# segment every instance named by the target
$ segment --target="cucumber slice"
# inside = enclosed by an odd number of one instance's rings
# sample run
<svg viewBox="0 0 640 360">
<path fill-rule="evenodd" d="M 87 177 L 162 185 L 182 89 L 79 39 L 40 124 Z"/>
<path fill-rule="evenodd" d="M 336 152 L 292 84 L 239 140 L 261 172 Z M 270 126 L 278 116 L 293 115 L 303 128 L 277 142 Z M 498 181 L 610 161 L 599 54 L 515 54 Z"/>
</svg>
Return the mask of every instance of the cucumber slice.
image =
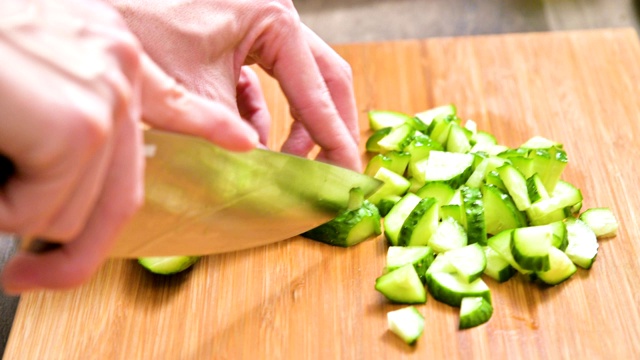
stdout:
<svg viewBox="0 0 640 360">
<path fill-rule="evenodd" d="M 483 297 L 487 302 L 491 303 L 491 297 L 489 288 L 480 277 L 473 282 L 468 283 L 456 274 L 444 272 L 433 272 L 428 275 L 427 282 L 429 291 L 436 300 L 452 306 L 459 307 L 464 297 L 472 297 L 476 296 Z"/>
<path fill-rule="evenodd" d="M 414 208 L 422 199 L 418 196 L 412 193 L 407 193 L 389 212 L 383 221 L 385 236 L 391 245 L 398 245 L 398 238 L 402 227 L 406 219 Z"/>
<path fill-rule="evenodd" d="M 412 264 L 415 268 L 418 275 L 423 283 L 426 281 L 425 273 L 434 260 L 434 251 L 428 246 L 415 246 L 411 247 L 395 246 L 389 246 L 387 253 L 385 272 L 386 273 L 393 271 L 407 264 Z"/>
<path fill-rule="evenodd" d="M 375 289 L 385 296 L 386 298 L 395 303 L 415 304 L 420 303 L 425 303 L 427 300 L 425 287 L 422 282 L 413 264 L 407 264 L 397 269 L 387 273 L 377 278 L 375 284 Z"/>
<path fill-rule="evenodd" d="M 415 114 L 415 116 L 427 125 L 430 125 L 434 118 L 441 116 L 455 116 L 457 112 L 455 105 L 451 104 L 447 104 L 423 111 Z"/>
<path fill-rule="evenodd" d="M 374 236 L 381 234 L 380 215 L 376 206 L 367 200 L 360 199 L 359 206 L 354 206 L 341 212 L 332 220 L 302 234 L 304 237 L 331 245 L 343 247 L 350 247 L 362 242 Z M 363 193 L 358 187 L 350 192 L 350 203 L 358 191 L 361 197 Z"/>
<path fill-rule="evenodd" d="M 383 184 L 372 194 L 367 199 L 376 206 L 383 198 L 387 198 L 391 196 L 401 196 L 406 193 L 410 186 L 410 182 L 402 176 L 386 168 L 382 167 L 381 166 L 373 177 L 383 182 Z"/>
<path fill-rule="evenodd" d="M 420 312 L 413 306 L 409 306 L 398 310 L 388 312 L 387 314 L 388 326 L 390 331 L 398 336 L 406 343 L 410 345 L 414 345 L 419 337 L 420 337 L 424 330 L 424 318 Z"/>
<path fill-rule="evenodd" d="M 430 276 L 435 273 L 444 272 L 452 274 L 456 274 L 456 269 L 451 263 L 447 257 L 445 256 L 438 255 L 427 270 L 425 274 L 428 282 Z"/>
<path fill-rule="evenodd" d="M 163 275 L 171 275 L 185 270 L 189 268 L 199 260 L 200 256 L 168 256 L 166 257 L 144 257 L 138 258 L 138 263 L 144 267 L 144 268 L 153 273 Z"/>
<path fill-rule="evenodd" d="M 591 208 L 580 214 L 579 219 L 588 225 L 594 232 L 597 238 L 603 238 L 617 236 L 618 224 L 615 216 L 610 208 L 599 207 L 601 208 Z"/>
<path fill-rule="evenodd" d="M 583 198 L 580 190 L 568 182 L 560 180 L 556 184 L 555 189 L 551 194 L 550 198 L 538 201 L 534 203 L 526 210 L 527 214 L 531 221 L 548 216 L 552 213 L 562 211 L 567 207 L 571 207 L 582 201 Z"/>
<path fill-rule="evenodd" d="M 557 146 L 562 148 L 562 144 L 540 136 L 533 136 L 520 146 L 520 148 L 529 149 L 546 149 Z"/>
<path fill-rule="evenodd" d="M 457 118 L 454 116 L 447 116 L 439 115 L 430 123 L 428 132 L 427 134 L 433 139 L 444 146 L 447 142 L 450 129 L 453 123 L 455 123 Z"/>
<path fill-rule="evenodd" d="M 481 276 L 486 267 L 486 259 L 485 254 L 482 248 L 479 244 L 476 243 L 448 251 L 439 256 L 446 256 L 455 269 L 460 278 L 467 283 L 471 283 Z"/>
<path fill-rule="evenodd" d="M 507 229 L 513 229 L 526 226 L 527 222 L 525 214 L 517 209 L 517 207 L 511 197 L 497 187 L 492 185 L 484 185 L 481 187 L 486 229 L 487 234 L 496 234 Z"/>
<path fill-rule="evenodd" d="M 448 251 L 466 246 L 468 241 L 466 232 L 460 223 L 451 217 L 444 217 L 438 226 L 434 234 L 428 239 L 428 245 L 437 253 L 443 253 Z"/>
<path fill-rule="evenodd" d="M 447 183 L 453 188 L 457 188 L 466 182 L 473 171 L 472 166 L 474 160 L 474 156 L 470 154 L 449 153 L 447 152 L 432 150 L 429 154 L 428 158 L 419 161 L 415 163 L 416 172 L 412 175 L 425 183 L 432 181 L 443 181 Z"/>
<path fill-rule="evenodd" d="M 365 169 L 364 173 L 370 176 L 374 176 L 379 169 L 383 167 L 399 175 L 404 175 L 410 159 L 411 155 L 405 152 L 391 151 L 384 154 L 378 154 L 370 159 Z"/>
<path fill-rule="evenodd" d="M 435 198 L 426 198 L 419 201 L 405 220 L 400 230 L 398 238 L 398 245 L 403 246 L 416 246 L 427 245 L 428 241 L 435 232 L 439 222 L 439 207 Z"/>
<path fill-rule="evenodd" d="M 385 217 L 388 213 L 402 197 L 397 195 L 390 195 L 380 199 L 377 205 L 381 217 Z"/>
<path fill-rule="evenodd" d="M 448 204 L 456 193 L 454 189 L 445 182 L 434 181 L 427 183 L 418 190 L 417 190 L 416 194 L 422 198 L 435 198 L 440 206 Z"/>
<path fill-rule="evenodd" d="M 517 271 L 510 265 L 508 261 L 489 246 L 485 246 L 483 249 L 485 253 L 486 261 L 486 266 L 484 272 L 484 274 L 488 276 L 501 283 L 505 282 L 511 278 Z"/>
<path fill-rule="evenodd" d="M 486 245 L 487 239 L 487 235 L 485 221 L 484 205 L 480 189 L 463 186 L 461 189 L 463 216 L 463 220 L 462 224 L 465 228 L 467 232 L 468 244 L 478 243 L 481 245 Z"/>
<path fill-rule="evenodd" d="M 574 264 L 588 270 L 595 260 L 599 247 L 596 236 L 592 229 L 580 219 L 569 218 L 565 220 L 568 239 L 568 245 L 565 252 Z"/>
<path fill-rule="evenodd" d="M 459 205 L 448 204 L 448 205 L 441 206 L 440 211 L 440 216 L 442 220 L 448 217 L 452 218 L 460 224 L 463 222 L 463 218 L 462 207 Z M 466 231 L 463 226 L 462 230 L 465 231 L 465 239 L 466 237 Z"/>
<path fill-rule="evenodd" d="M 529 177 L 526 181 L 529 198 L 532 203 L 534 203 L 540 200 L 547 199 L 550 197 L 538 173 L 536 173 Z"/>
<path fill-rule="evenodd" d="M 522 173 L 512 165 L 506 164 L 497 169 L 501 179 L 514 202 L 518 210 L 523 211 L 527 210 L 531 205 L 528 192 L 526 180 Z"/>
<path fill-rule="evenodd" d="M 377 142 L 380 147 L 380 152 L 383 153 L 390 151 L 399 151 L 403 150 L 405 146 L 409 144 L 415 133 L 415 129 L 409 124 L 405 123 L 398 126 L 392 128 L 390 132 Z"/>
<path fill-rule="evenodd" d="M 374 152 L 378 153 L 382 151 L 382 149 L 378 143 L 379 141 L 390 133 L 393 127 L 386 127 L 375 131 L 367 140 L 365 146 L 366 150 L 370 152 Z"/>
<path fill-rule="evenodd" d="M 450 127 L 446 145 L 446 150 L 450 152 L 457 153 L 467 153 L 471 148 L 470 139 L 472 135 L 470 131 L 464 128 L 456 123 L 452 123 Z"/>
<path fill-rule="evenodd" d="M 552 246 L 553 232 L 551 227 L 542 225 L 544 226 L 534 226 L 515 229 L 513 233 L 512 252 L 514 260 L 524 269 L 535 271 L 548 271 L 550 266 L 549 259 L 549 250 Z"/>
<path fill-rule="evenodd" d="M 508 192 L 504 184 L 501 179 L 500 180 L 499 173 L 495 170 L 492 171 L 488 172 L 485 177 L 485 183 L 488 185 L 492 185 L 497 187 L 504 192 Z"/>
<path fill-rule="evenodd" d="M 501 232 L 488 239 L 488 246 L 490 247 L 505 259 L 514 269 L 520 273 L 525 274 L 529 274 L 533 271 L 524 269 L 516 262 L 512 254 L 513 230 L 505 230 Z"/>
<path fill-rule="evenodd" d="M 376 131 L 383 128 L 392 127 L 396 127 L 403 124 L 408 122 L 411 118 L 411 116 L 400 112 L 383 110 L 372 110 L 368 112 L 369 127 L 373 130 Z"/>
<path fill-rule="evenodd" d="M 562 251 L 564 251 L 568 245 L 568 236 L 566 228 L 564 221 L 557 221 L 549 224 L 552 230 L 551 230 L 554 236 L 552 242 L 552 246 L 557 248 Z"/>
<path fill-rule="evenodd" d="M 553 193 L 562 173 L 568 162 L 567 154 L 559 147 L 552 147 L 547 149 L 534 149 L 530 151 L 529 156 L 532 160 L 531 169 L 534 173 L 538 173 L 548 193 Z"/>
<path fill-rule="evenodd" d="M 556 285 L 561 283 L 569 278 L 578 270 L 571 260 L 562 250 L 553 247 L 549 249 L 549 261 L 550 265 L 549 270 L 541 272 L 536 272 L 537 278 L 543 282 L 550 285 Z"/>
<path fill-rule="evenodd" d="M 484 297 L 466 297 L 461 300 L 460 312 L 459 329 L 467 329 L 481 325 L 489 321 L 493 313 L 493 307 Z"/>
<path fill-rule="evenodd" d="M 429 156 L 430 151 L 434 150 L 441 151 L 443 150 L 443 146 L 432 139 L 426 135 L 416 135 L 411 141 L 404 149 L 403 151 L 409 153 L 411 156 L 409 163 L 407 172 L 409 176 L 414 176 L 417 170 L 415 166 L 416 162 L 425 159 Z"/>
</svg>

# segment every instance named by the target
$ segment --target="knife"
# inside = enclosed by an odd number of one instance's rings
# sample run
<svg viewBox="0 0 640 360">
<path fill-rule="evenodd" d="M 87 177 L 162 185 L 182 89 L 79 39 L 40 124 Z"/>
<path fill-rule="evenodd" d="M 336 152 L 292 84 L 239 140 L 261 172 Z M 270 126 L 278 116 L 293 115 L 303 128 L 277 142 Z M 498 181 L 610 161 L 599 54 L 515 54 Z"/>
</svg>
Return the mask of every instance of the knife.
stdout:
<svg viewBox="0 0 640 360">
<path fill-rule="evenodd" d="M 146 156 L 145 181 L 145 201 L 142 208 L 126 226 L 115 243 L 111 256 L 132 258 L 147 256 L 202 255 L 240 250 L 272 243 L 293 237 L 330 220 L 347 207 L 350 189 L 359 186 L 367 196 L 376 190 L 382 182 L 363 174 L 321 162 L 268 150 L 258 149 L 243 153 L 227 151 L 200 138 L 155 130 L 145 130 L 144 137 Z"/>
</svg>

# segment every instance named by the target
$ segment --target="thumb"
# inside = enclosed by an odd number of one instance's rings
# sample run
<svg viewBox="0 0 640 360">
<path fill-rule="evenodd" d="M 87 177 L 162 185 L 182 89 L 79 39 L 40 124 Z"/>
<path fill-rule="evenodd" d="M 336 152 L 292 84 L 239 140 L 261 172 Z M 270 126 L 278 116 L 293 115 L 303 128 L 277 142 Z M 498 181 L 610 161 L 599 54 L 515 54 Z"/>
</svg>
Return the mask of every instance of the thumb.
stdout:
<svg viewBox="0 0 640 360">
<path fill-rule="evenodd" d="M 222 105 L 187 90 L 167 74 L 144 53 L 141 59 L 143 77 L 141 94 L 142 114 L 144 121 L 152 127 L 201 137 L 206 139 L 221 147 L 234 151 L 247 151 L 256 147 L 259 142 L 259 137 L 255 130 L 240 117 L 237 113 Z"/>
</svg>

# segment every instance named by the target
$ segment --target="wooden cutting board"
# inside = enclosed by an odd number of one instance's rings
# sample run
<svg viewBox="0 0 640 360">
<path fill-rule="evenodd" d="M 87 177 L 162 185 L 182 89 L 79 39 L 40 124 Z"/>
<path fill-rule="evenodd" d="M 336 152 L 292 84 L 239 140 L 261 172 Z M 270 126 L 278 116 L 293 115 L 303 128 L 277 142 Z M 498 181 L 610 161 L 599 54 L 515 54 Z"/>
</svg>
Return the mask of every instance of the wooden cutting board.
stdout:
<svg viewBox="0 0 640 360">
<path fill-rule="evenodd" d="M 369 137 L 366 110 L 387 109 L 411 113 L 453 101 L 462 117 L 476 120 L 480 129 L 494 133 L 501 142 L 514 147 L 536 134 L 563 142 L 571 160 L 563 177 L 583 189 L 585 207 L 611 206 L 622 224 L 617 238 L 602 241 L 598 257 L 591 271 L 579 270 L 573 278 L 557 287 L 543 288 L 517 277 L 502 285 L 488 279 L 496 311 L 488 324 L 465 331 L 458 331 L 458 310 L 429 298 L 428 303 L 418 307 L 427 320 L 426 330 L 414 348 L 406 345 L 387 331 L 386 313 L 401 306 L 391 304 L 372 288 L 376 277 L 382 272 L 387 244 L 382 236 L 346 250 L 296 238 L 258 249 L 207 257 L 188 272 L 167 278 L 152 276 L 131 261 L 109 261 L 87 286 L 68 292 L 40 292 L 22 296 L 5 355 L 6 359 L 387 359 L 418 358 L 443 359 L 628 359 L 640 357 L 640 244 L 638 176 L 640 162 L 640 43 L 633 29 L 452 38 L 336 46 L 337 51 L 352 64 L 363 138 Z M 281 143 L 287 132 L 288 110 L 276 83 L 263 76 L 264 88 L 276 122 L 272 132 L 273 145 Z"/>
</svg>

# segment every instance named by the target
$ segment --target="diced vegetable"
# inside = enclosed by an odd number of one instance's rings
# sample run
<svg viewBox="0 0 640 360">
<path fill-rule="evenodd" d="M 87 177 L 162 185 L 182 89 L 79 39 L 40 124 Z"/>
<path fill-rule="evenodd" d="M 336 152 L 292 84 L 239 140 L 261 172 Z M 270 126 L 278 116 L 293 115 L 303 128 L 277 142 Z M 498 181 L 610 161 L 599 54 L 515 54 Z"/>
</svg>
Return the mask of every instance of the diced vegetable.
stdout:
<svg viewBox="0 0 640 360">
<path fill-rule="evenodd" d="M 164 257 L 143 257 L 138 259 L 138 263 L 144 267 L 144 268 L 153 273 L 163 275 L 172 275 L 186 270 L 196 263 L 201 258 L 198 256 L 166 256 Z"/>
<path fill-rule="evenodd" d="M 424 329 L 424 318 L 414 306 L 410 306 L 397 310 L 388 312 L 387 317 L 389 330 L 401 338 L 405 342 L 410 345 L 413 345 L 421 335 Z"/>
</svg>

